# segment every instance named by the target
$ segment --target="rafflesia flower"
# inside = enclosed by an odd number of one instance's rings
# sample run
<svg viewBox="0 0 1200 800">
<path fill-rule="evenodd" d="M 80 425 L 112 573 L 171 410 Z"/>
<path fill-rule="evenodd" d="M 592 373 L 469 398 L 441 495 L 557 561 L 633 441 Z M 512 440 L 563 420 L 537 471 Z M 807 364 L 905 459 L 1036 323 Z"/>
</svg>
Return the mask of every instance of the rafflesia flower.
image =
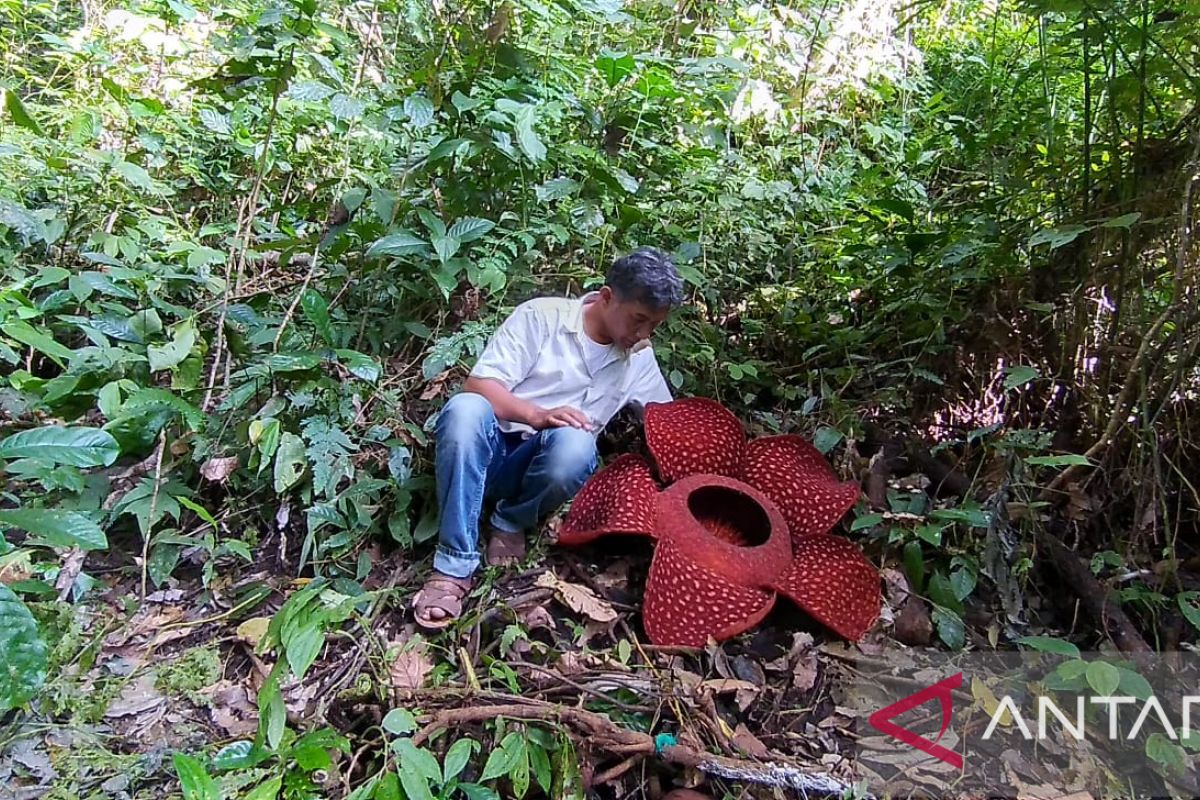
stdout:
<svg viewBox="0 0 1200 800">
<path fill-rule="evenodd" d="M 780 593 L 843 638 L 857 641 L 872 627 L 880 612 L 879 573 L 855 544 L 828 532 L 859 498 L 859 485 L 840 481 L 818 450 L 803 438 L 792 435 L 762 437 L 748 442 L 741 422 L 719 403 L 701 397 L 647 406 L 644 433 L 653 464 L 638 455 L 624 454 L 595 474 L 578 493 L 559 532 L 559 545 L 580 545 L 610 533 L 651 536 L 657 541 L 644 596 L 644 623 L 651 641 L 661 645 L 703 646 L 709 637 L 721 641 L 749 630 L 767 617 Z"/>
</svg>

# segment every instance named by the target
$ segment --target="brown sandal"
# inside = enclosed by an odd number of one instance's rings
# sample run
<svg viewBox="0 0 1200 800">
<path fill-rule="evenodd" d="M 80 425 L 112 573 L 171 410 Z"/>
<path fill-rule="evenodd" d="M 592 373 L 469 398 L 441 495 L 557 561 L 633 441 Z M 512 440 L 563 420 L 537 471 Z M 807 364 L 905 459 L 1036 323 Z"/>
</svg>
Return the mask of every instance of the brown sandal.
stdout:
<svg viewBox="0 0 1200 800">
<path fill-rule="evenodd" d="M 491 528 L 486 548 L 486 559 L 489 566 L 511 566 L 523 560 L 526 554 L 526 548 L 525 537 L 523 533 L 510 533 Z"/>
<path fill-rule="evenodd" d="M 435 572 L 413 598 L 413 609 L 414 619 L 420 627 L 430 630 L 438 630 L 449 626 L 461 615 L 463 608 L 463 600 L 472 587 L 472 578 L 457 578 Z M 431 611 L 439 612 L 443 615 L 439 619 L 431 615 Z"/>
</svg>

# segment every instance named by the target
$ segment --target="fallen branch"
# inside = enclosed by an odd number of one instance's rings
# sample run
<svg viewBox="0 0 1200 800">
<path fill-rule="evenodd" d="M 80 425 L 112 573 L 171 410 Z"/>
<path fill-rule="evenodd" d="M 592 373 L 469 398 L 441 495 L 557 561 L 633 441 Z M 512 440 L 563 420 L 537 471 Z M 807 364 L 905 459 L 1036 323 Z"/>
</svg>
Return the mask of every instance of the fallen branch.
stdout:
<svg viewBox="0 0 1200 800">
<path fill-rule="evenodd" d="M 519 702 L 447 709 L 426 716 L 427 722 L 412 739 L 413 745 L 422 746 L 434 734 L 443 729 L 500 718 L 553 721 L 570 727 L 593 748 L 626 757 L 617 766 L 600 774 L 600 778 L 612 780 L 635 766 L 638 759 L 657 755 L 668 763 L 689 767 L 726 779 L 825 795 L 841 795 L 850 790 L 851 786 L 824 772 L 810 772 L 799 765 L 772 762 L 762 763 L 714 755 L 676 744 L 659 747 L 654 736 L 621 728 L 602 715 L 582 709 L 522 698 L 513 698 Z"/>
</svg>

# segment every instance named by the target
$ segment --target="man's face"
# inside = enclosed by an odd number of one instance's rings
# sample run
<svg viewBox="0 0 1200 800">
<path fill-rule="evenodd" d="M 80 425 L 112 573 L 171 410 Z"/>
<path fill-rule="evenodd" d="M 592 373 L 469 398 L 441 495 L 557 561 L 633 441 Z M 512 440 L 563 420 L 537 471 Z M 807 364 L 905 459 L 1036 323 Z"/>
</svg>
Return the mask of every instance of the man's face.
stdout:
<svg viewBox="0 0 1200 800">
<path fill-rule="evenodd" d="M 604 319 L 608 334 L 618 346 L 627 350 L 643 339 L 649 339 L 658 327 L 669 315 L 669 309 L 655 309 L 634 301 L 620 301 L 609 287 L 603 287 L 601 291 L 605 307 Z"/>
</svg>

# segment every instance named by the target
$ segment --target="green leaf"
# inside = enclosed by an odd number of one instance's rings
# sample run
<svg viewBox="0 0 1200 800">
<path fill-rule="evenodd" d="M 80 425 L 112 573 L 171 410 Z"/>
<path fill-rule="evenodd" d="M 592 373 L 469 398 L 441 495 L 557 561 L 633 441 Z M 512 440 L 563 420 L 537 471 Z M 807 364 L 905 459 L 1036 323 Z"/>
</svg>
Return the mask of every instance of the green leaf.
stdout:
<svg viewBox="0 0 1200 800">
<path fill-rule="evenodd" d="M 373 800 L 402 800 L 400 790 L 399 778 L 394 772 L 388 772 L 380 778 L 378 783 L 374 789 Z M 366 800 L 365 794 L 362 800 Z"/>
<path fill-rule="evenodd" d="M 1121 677 L 1116 666 L 1102 661 L 1094 661 L 1088 664 L 1085 674 L 1088 683 L 1099 695 L 1111 696 L 1119 686 Z"/>
<path fill-rule="evenodd" d="M 400 708 L 394 708 L 389 711 L 382 721 L 382 726 L 385 731 L 394 735 L 405 735 L 416 731 L 418 727 L 414 715 L 406 709 Z"/>
<path fill-rule="evenodd" d="M 405 772 L 411 772 L 428 781 L 432 781 L 436 785 L 440 785 L 443 781 L 441 768 L 433 754 L 425 748 L 416 747 L 409 738 L 404 738 L 395 742 L 393 748 L 399 758 L 402 769 L 401 778 Z"/>
<path fill-rule="evenodd" d="M 936 570 L 930 577 L 927 590 L 930 598 L 933 602 L 960 615 L 963 610 L 962 606 L 950 582 L 940 570 Z"/>
<path fill-rule="evenodd" d="M 954 596 L 960 601 L 965 601 L 968 596 L 973 592 L 977 584 L 977 578 L 972 570 L 963 568 L 955 571 L 950 575 L 950 581 Z"/>
<path fill-rule="evenodd" d="M 456 741 L 449 747 L 443 761 L 444 781 L 448 782 L 458 777 L 469 762 L 471 757 L 479 748 L 479 743 L 467 737 Z"/>
<path fill-rule="evenodd" d="M 278 679 L 274 678 L 267 681 L 259 695 L 260 710 L 261 720 L 265 727 L 265 732 L 268 745 L 272 750 L 277 750 L 282 740 L 286 727 L 286 707 L 278 683 Z"/>
<path fill-rule="evenodd" d="M 222 263 L 226 260 L 227 256 L 225 252 L 204 246 L 196 248 L 189 253 L 187 260 L 187 264 L 190 269 L 198 270 L 205 266 Z"/>
<path fill-rule="evenodd" d="M 920 592 L 924 584 L 925 564 L 921 544 L 917 541 L 909 541 L 905 546 L 903 552 L 903 558 L 906 574 L 914 591 Z"/>
<path fill-rule="evenodd" d="M 433 237 L 439 237 L 446 236 L 447 232 L 444 222 L 435 215 L 430 209 L 422 207 L 417 209 L 417 215 L 420 220 Z"/>
<path fill-rule="evenodd" d="M 382 366 L 378 361 L 367 355 L 357 351 L 346 349 L 339 349 L 335 351 L 340 360 L 355 377 L 371 383 L 378 381 L 382 374 Z"/>
<path fill-rule="evenodd" d="M 1080 454 L 1064 454 L 1053 456 L 1040 456 L 1026 457 L 1024 460 L 1026 464 L 1038 466 L 1057 467 L 1070 465 L 1091 466 L 1092 462 L 1086 457 Z"/>
<path fill-rule="evenodd" d="M 0 582 L 0 715 L 22 705 L 34 697 L 45 681 L 48 668 L 48 650 L 40 634 L 35 620 L 27 607 L 8 587 Z"/>
<path fill-rule="evenodd" d="M 306 317 L 313 325 L 326 344 L 333 346 L 333 334 L 331 321 L 328 309 L 328 304 L 322 295 L 310 288 L 305 290 L 301 298 L 301 307 Z"/>
<path fill-rule="evenodd" d="M 1122 695 L 1131 696 L 1146 702 L 1154 694 L 1154 690 L 1147 679 L 1136 671 L 1123 667 L 1117 667 L 1120 674 L 1119 690 Z"/>
<path fill-rule="evenodd" d="M 1034 650 L 1076 658 L 1080 658 L 1080 652 L 1074 644 L 1058 638 L 1041 636 L 1026 636 L 1015 640 L 1017 644 L 1022 644 Z"/>
<path fill-rule="evenodd" d="M 1178 593 L 1176 596 L 1176 601 L 1180 612 L 1189 623 L 1200 632 L 1200 591 L 1191 590 Z"/>
<path fill-rule="evenodd" d="M 479 780 L 486 781 L 505 776 L 511 773 L 525 753 L 525 742 L 523 734 L 513 730 L 505 736 L 499 747 L 491 752 Z"/>
<path fill-rule="evenodd" d="M 401 231 L 383 237 L 372 244 L 367 250 L 365 255 L 369 258 L 388 256 L 399 256 L 425 253 L 430 244 L 409 231 Z"/>
<path fill-rule="evenodd" d="M 221 800 L 221 794 L 215 781 L 207 773 L 199 761 L 192 757 L 181 753 L 174 753 L 173 760 L 175 770 L 179 777 L 184 800 Z"/>
<path fill-rule="evenodd" d="M 141 166 L 131 162 L 122 160 L 114 164 L 113 171 L 131 186 L 150 194 L 156 194 L 161 193 L 149 173 Z"/>
<path fill-rule="evenodd" d="M 883 516 L 880 512 L 861 516 L 855 519 L 850 528 L 851 533 L 865 528 L 869 528 L 879 524 L 883 521 Z"/>
<path fill-rule="evenodd" d="M 47 426 L 19 432 L 0 440 L 0 459 L 34 458 L 58 464 L 65 464 L 84 468 L 113 465 L 120 452 L 117 442 L 109 433 L 96 428 Z"/>
<path fill-rule="evenodd" d="M 199 117 L 202 125 L 211 132 L 226 136 L 232 132 L 229 123 L 228 119 L 225 115 L 214 109 L 208 108 L 202 108 L 199 112 Z"/>
<path fill-rule="evenodd" d="M 1077 224 L 1068 224 L 1059 227 L 1041 230 L 1037 232 L 1030 238 L 1028 243 L 1030 247 L 1036 247 L 1043 244 L 1049 244 L 1051 251 L 1070 243 L 1083 233 L 1089 230 L 1088 226 Z"/>
<path fill-rule="evenodd" d="M 414 94 L 405 98 L 403 105 L 404 110 L 411 124 L 418 129 L 426 127 L 433 122 L 435 110 L 431 101 L 422 94 Z"/>
<path fill-rule="evenodd" d="M 282 776 L 277 776 L 260 784 L 244 796 L 243 800 L 277 800 L 282 787 Z"/>
<path fill-rule="evenodd" d="M 578 181 L 565 177 L 559 177 L 547 181 L 535 188 L 535 193 L 539 201 L 545 203 L 569 197 L 579 189 L 580 185 Z"/>
<path fill-rule="evenodd" d="M 26 531 L 43 543 L 53 547 L 77 547 L 83 550 L 105 550 L 108 544 L 105 534 L 95 522 L 78 512 L 46 509 L 21 508 L 0 511 L 0 524 L 10 525 Z"/>
<path fill-rule="evenodd" d="M 15 124 L 40 136 L 45 136 L 45 132 L 38 123 L 30 114 L 17 94 L 12 89 L 5 89 L 5 107 Z"/>
<path fill-rule="evenodd" d="M 553 772 L 549 756 L 546 750 L 541 746 L 531 742 L 529 748 L 530 760 L 533 772 L 538 784 L 548 797 L 552 788 Z"/>
<path fill-rule="evenodd" d="M 961 649 L 965 644 L 965 625 L 962 620 L 957 614 L 935 606 L 932 613 L 932 617 L 940 639 L 951 649 Z"/>
<path fill-rule="evenodd" d="M 1189 762 L 1186 752 L 1163 733 L 1156 731 L 1148 736 L 1145 745 L 1145 753 L 1148 758 L 1165 767 L 1180 770 L 1186 770 Z"/>
<path fill-rule="evenodd" d="M 545 159 L 547 152 L 546 148 L 534 130 L 534 124 L 536 120 L 536 108 L 532 105 L 527 104 L 521 106 L 517 112 L 515 120 L 515 129 L 518 145 L 524 154 L 532 161 L 536 163 Z"/>
<path fill-rule="evenodd" d="M 60 344 L 47 334 L 34 328 L 26 322 L 18 320 L 0 326 L 0 331 L 11 338 L 44 354 L 60 366 L 64 366 L 63 362 L 70 359 L 75 355 L 73 351 Z"/>
<path fill-rule="evenodd" d="M 457 252 L 461 246 L 461 242 L 457 239 L 449 235 L 443 236 L 433 235 L 432 242 L 435 251 L 443 264 L 449 261 Z"/>
<path fill-rule="evenodd" d="M 495 227 L 495 223 L 489 220 L 476 217 L 464 217 L 457 220 L 449 229 L 448 235 L 462 243 L 467 243 L 480 239 Z"/>
<path fill-rule="evenodd" d="M 821 426 L 816 433 L 813 439 L 813 443 L 817 450 L 824 454 L 829 452 L 845 437 L 841 432 L 831 427 L 825 426 Z"/>
<path fill-rule="evenodd" d="M 197 338 L 195 327 L 189 320 L 176 326 L 171 342 L 164 345 L 150 345 L 147 349 L 150 371 L 155 372 L 173 369 L 180 365 L 190 354 Z"/>
<path fill-rule="evenodd" d="M 596 68 L 603 76 L 607 84 L 610 88 L 614 86 L 627 76 L 633 73 L 636 65 L 633 56 L 627 53 L 617 53 L 605 50 L 594 62 Z"/>
<path fill-rule="evenodd" d="M 289 432 L 282 433 L 276 455 L 274 469 L 274 488 L 277 493 L 283 493 L 299 481 L 305 468 L 305 446 L 303 440 L 296 434 Z"/>
<path fill-rule="evenodd" d="M 329 108 L 332 115 L 339 120 L 352 120 L 360 118 L 367 107 L 365 102 L 344 93 L 336 93 L 329 102 Z"/>
<path fill-rule="evenodd" d="M 1138 221 L 1143 214 L 1140 212 L 1132 212 L 1123 215 L 1107 219 L 1102 223 L 1101 227 L 1108 228 L 1128 228 Z"/>
<path fill-rule="evenodd" d="M 1040 376 L 1040 371 L 1032 367 L 1022 365 L 1010 366 L 1005 371 L 1005 375 L 1004 386 L 1005 390 L 1011 390 L 1024 384 L 1036 379 Z"/>
<path fill-rule="evenodd" d="M 399 776 L 400 782 L 406 796 L 406 800 L 435 800 L 429 788 L 427 779 L 413 771 L 409 764 L 401 761 L 399 767 L 400 771 Z"/>
<path fill-rule="evenodd" d="M 288 89 L 285 96 L 291 99 L 307 102 L 317 102 L 325 99 L 334 93 L 334 89 L 319 81 L 311 80 L 292 84 Z"/>
</svg>

